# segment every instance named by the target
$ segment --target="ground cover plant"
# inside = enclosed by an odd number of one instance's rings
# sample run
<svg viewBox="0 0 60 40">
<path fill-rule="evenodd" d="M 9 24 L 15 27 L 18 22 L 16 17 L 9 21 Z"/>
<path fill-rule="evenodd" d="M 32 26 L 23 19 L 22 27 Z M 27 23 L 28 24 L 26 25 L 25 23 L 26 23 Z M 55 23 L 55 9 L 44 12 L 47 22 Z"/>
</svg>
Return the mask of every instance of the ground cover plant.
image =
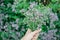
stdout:
<svg viewBox="0 0 60 40">
<path fill-rule="evenodd" d="M 29 28 L 33 31 L 37 29 L 42 29 L 42 31 L 41 31 L 39 36 L 38 39 L 39 40 L 60 40 L 60 0 L 0 0 L 0 40 L 21 40 L 21 39 L 25 34 L 28 28 Z"/>
</svg>

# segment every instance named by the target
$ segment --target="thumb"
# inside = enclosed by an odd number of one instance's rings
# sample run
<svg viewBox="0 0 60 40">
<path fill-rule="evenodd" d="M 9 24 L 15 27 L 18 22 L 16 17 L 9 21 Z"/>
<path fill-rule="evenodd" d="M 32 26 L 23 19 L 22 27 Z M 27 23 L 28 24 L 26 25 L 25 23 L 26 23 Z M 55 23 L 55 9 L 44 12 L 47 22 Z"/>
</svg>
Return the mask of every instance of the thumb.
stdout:
<svg viewBox="0 0 60 40">
<path fill-rule="evenodd" d="M 25 35 L 26 35 L 32 32 L 31 29 L 28 28 L 28 29 Z"/>
<path fill-rule="evenodd" d="M 37 40 L 37 39 L 39 35 L 39 33 L 38 33 L 31 39 L 33 40 Z"/>
</svg>

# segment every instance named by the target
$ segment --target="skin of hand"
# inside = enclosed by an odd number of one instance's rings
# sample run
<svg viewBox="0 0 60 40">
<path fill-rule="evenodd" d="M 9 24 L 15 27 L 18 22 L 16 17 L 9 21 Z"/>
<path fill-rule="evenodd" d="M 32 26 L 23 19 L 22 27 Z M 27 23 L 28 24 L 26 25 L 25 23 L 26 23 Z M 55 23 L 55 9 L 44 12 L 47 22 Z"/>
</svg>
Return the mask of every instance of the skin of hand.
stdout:
<svg viewBox="0 0 60 40">
<path fill-rule="evenodd" d="M 39 31 L 40 33 L 41 29 L 40 30 L 36 30 L 32 32 L 31 29 L 28 29 L 25 35 L 21 40 L 37 40 L 37 39 L 39 35 Z"/>
</svg>

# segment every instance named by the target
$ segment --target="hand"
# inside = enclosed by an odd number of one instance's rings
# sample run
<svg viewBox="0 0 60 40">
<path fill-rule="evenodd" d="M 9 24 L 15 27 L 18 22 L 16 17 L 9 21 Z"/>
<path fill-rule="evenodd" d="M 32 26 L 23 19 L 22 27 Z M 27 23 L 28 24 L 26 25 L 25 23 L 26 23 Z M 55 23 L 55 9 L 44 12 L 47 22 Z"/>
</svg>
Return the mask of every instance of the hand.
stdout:
<svg viewBox="0 0 60 40">
<path fill-rule="evenodd" d="M 21 40 L 37 40 L 37 39 L 39 35 L 39 31 L 40 33 L 41 29 L 40 30 L 36 30 L 32 32 L 30 29 L 28 29 L 25 35 Z"/>
</svg>

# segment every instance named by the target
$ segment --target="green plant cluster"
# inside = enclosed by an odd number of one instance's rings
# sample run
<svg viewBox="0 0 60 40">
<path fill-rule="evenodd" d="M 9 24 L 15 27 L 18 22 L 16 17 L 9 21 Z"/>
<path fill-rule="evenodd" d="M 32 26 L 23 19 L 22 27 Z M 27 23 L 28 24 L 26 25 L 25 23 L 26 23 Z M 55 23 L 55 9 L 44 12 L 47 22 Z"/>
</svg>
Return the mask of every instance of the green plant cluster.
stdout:
<svg viewBox="0 0 60 40">
<path fill-rule="evenodd" d="M 42 30 L 39 36 L 38 40 L 53 40 L 51 39 L 56 40 L 60 40 L 60 0 L 1 0 L 0 3 L 0 40 L 20 40 L 25 34 L 28 28 L 29 28 L 33 31 L 37 29 L 42 29 Z"/>
</svg>

